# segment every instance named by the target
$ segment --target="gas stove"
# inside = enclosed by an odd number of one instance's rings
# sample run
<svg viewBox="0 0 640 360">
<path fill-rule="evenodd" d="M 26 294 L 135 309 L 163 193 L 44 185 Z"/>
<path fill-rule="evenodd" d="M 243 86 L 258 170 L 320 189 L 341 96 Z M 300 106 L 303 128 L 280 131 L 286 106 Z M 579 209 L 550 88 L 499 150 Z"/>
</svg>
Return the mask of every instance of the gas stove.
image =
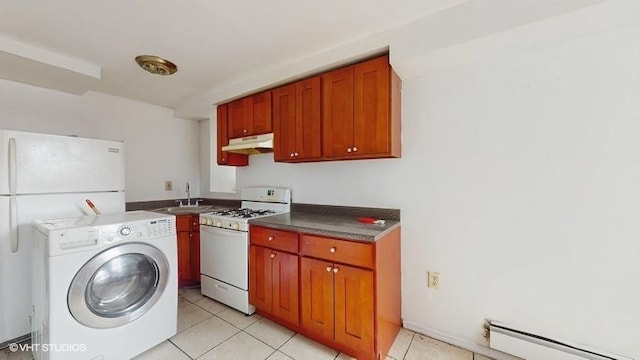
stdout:
<svg viewBox="0 0 640 360">
<path fill-rule="evenodd" d="M 219 209 L 215 211 L 200 214 L 200 224 L 201 290 L 202 294 L 223 303 L 249 315 L 255 311 L 255 307 L 249 303 L 248 297 L 249 225 L 249 220 L 290 212 L 291 196 L 291 190 L 283 188 L 262 188 L 246 188 L 241 191 L 241 209 Z"/>
<path fill-rule="evenodd" d="M 200 224 L 203 226 L 208 226 L 248 232 L 248 220 L 290 212 L 291 194 L 290 189 L 278 188 L 248 188 L 242 190 L 241 195 L 242 201 L 241 208 L 218 209 L 214 211 L 200 214 Z"/>
</svg>

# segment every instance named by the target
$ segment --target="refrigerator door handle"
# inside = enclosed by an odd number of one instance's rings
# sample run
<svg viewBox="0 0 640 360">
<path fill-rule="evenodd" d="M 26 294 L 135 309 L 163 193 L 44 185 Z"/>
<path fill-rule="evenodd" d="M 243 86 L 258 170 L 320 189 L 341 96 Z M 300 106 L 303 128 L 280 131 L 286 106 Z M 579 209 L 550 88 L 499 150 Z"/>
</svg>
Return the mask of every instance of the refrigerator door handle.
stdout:
<svg viewBox="0 0 640 360">
<path fill-rule="evenodd" d="M 10 236 L 11 252 L 16 253 L 18 250 L 18 227 L 17 210 L 17 206 L 16 195 L 11 195 L 10 198 Z"/>
<path fill-rule="evenodd" d="M 12 196 L 16 195 L 17 182 L 16 145 L 16 138 L 9 138 L 9 180 L 9 191 Z"/>
<path fill-rule="evenodd" d="M 18 249 L 18 230 L 17 207 L 16 193 L 17 183 L 17 175 L 16 152 L 16 138 L 9 138 L 9 180 L 10 202 L 10 242 L 11 250 L 14 254 Z"/>
</svg>

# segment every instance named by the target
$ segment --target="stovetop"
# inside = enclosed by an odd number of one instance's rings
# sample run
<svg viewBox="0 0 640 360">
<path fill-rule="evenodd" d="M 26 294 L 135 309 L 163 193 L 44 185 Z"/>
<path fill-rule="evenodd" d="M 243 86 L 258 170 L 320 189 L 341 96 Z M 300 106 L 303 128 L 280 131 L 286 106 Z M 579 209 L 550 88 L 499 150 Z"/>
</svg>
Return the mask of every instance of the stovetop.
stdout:
<svg viewBox="0 0 640 360">
<path fill-rule="evenodd" d="M 260 209 L 241 208 L 239 209 L 222 209 L 206 213 L 209 215 L 217 217 L 245 218 L 253 218 L 270 215 L 276 214 L 276 212 L 272 210 Z"/>
<path fill-rule="evenodd" d="M 221 228 L 248 232 L 248 220 L 253 219 L 287 213 L 290 211 L 291 199 L 291 190 L 286 188 L 256 187 L 251 188 L 246 188 L 241 191 L 241 196 L 242 202 L 240 208 L 235 208 L 219 209 L 209 212 L 200 214 L 200 225 Z"/>
<path fill-rule="evenodd" d="M 248 220 L 253 219 L 281 214 L 285 212 L 265 209 L 259 209 L 241 208 L 239 209 L 221 209 L 211 212 L 201 213 L 199 217 L 201 225 L 228 229 L 240 231 L 248 231 Z"/>
</svg>

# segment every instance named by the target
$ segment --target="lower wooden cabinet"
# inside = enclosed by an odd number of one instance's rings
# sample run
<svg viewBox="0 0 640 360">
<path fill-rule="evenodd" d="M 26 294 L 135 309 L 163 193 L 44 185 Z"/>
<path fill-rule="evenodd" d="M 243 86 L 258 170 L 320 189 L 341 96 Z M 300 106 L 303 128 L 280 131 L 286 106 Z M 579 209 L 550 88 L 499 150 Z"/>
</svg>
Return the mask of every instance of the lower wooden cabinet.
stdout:
<svg viewBox="0 0 640 360">
<path fill-rule="evenodd" d="M 249 292 L 250 302 L 258 309 L 258 313 L 313 339 L 360 359 L 380 359 L 386 356 L 401 326 L 400 283 L 400 227 L 375 242 L 359 242 L 266 228 L 261 226 L 250 226 L 250 281 Z M 298 248 L 292 241 L 299 238 L 299 250 L 295 255 L 292 250 Z"/>
<path fill-rule="evenodd" d="M 181 287 L 185 286 L 196 285 L 200 283 L 200 244 L 199 221 L 199 215 L 177 215 L 176 219 L 178 263 L 178 286 Z"/>
</svg>

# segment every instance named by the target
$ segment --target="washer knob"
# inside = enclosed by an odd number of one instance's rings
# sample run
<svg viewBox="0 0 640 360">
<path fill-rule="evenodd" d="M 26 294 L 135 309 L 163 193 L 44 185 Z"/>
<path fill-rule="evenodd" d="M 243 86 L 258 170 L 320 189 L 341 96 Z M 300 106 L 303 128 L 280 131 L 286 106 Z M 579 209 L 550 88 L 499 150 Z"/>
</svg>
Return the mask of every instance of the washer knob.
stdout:
<svg viewBox="0 0 640 360">
<path fill-rule="evenodd" d="M 118 231 L 121 236 L 127 236 L 131 234 L 131 228 L 127 226 L 124 226 L 120 228 L 119 231 Z"/>
</svg>

